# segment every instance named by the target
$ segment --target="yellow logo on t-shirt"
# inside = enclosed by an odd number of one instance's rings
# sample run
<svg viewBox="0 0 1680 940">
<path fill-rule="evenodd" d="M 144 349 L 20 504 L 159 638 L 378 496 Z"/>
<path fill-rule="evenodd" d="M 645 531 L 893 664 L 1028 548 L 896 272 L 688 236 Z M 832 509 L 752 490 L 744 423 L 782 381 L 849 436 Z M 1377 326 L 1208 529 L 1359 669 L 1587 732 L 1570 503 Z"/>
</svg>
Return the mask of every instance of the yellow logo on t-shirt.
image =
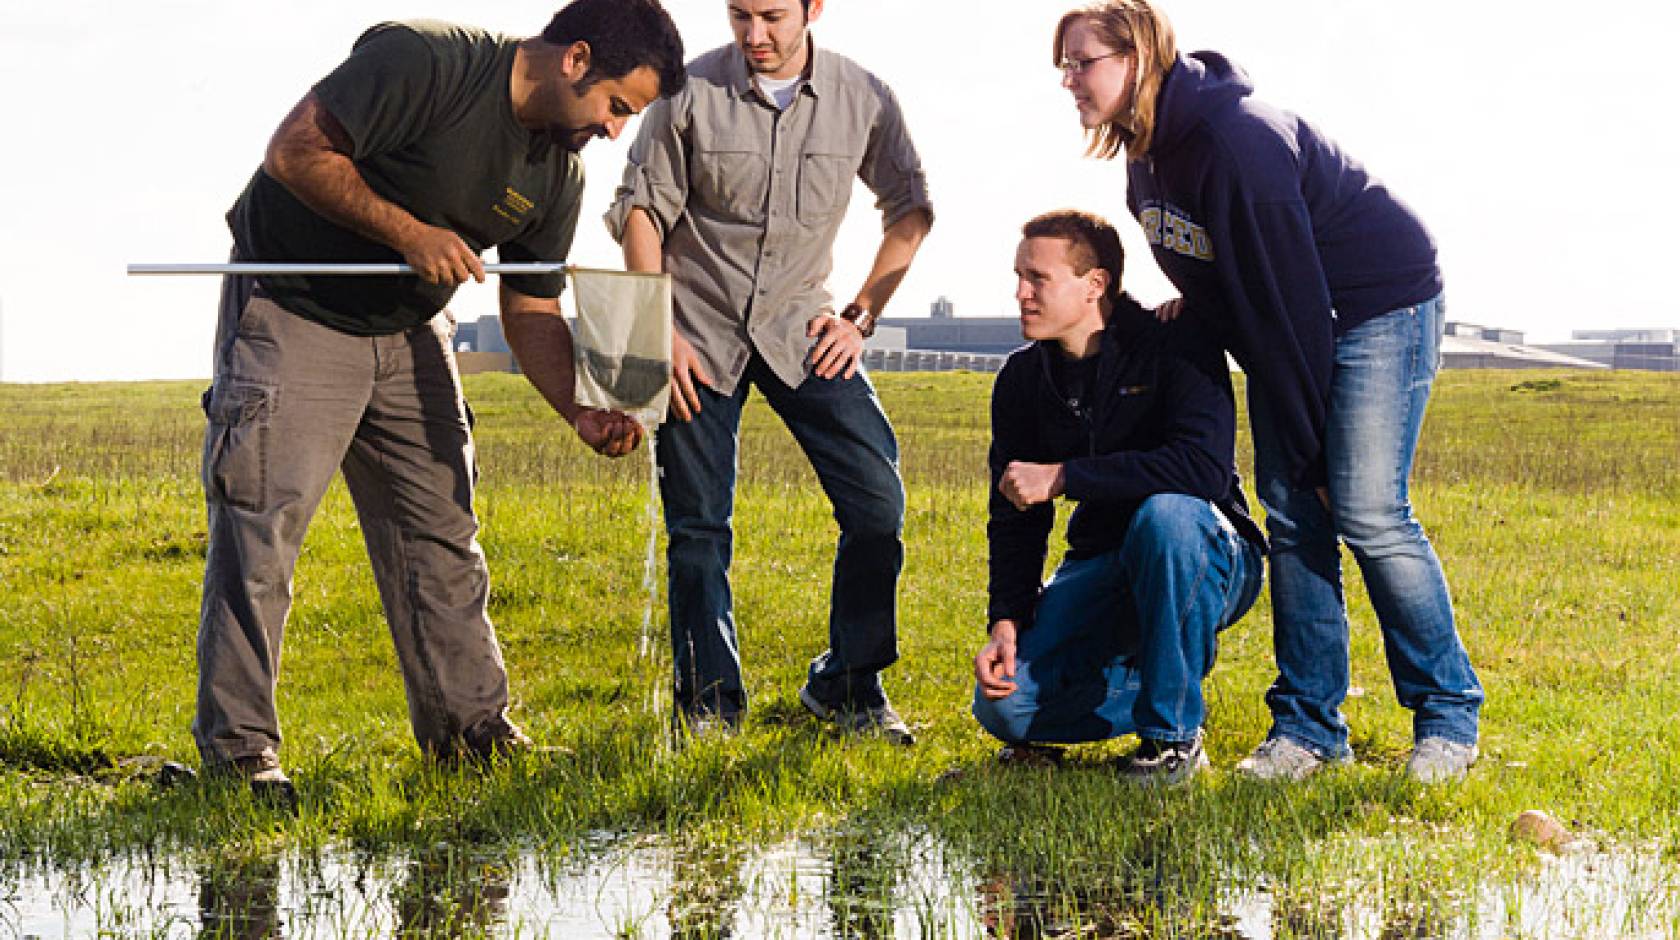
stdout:
<svg viewBox="0 0 1680 940">
<path fill-rule="evenodd" d="M 524 217 L 535 205 L 533 201 L 510 187 L 506 187 L 502 201 L 493 206 L 493 210 L 498 216 L 515 225 L 522 225 L 525 221 Z"/>
</svg>

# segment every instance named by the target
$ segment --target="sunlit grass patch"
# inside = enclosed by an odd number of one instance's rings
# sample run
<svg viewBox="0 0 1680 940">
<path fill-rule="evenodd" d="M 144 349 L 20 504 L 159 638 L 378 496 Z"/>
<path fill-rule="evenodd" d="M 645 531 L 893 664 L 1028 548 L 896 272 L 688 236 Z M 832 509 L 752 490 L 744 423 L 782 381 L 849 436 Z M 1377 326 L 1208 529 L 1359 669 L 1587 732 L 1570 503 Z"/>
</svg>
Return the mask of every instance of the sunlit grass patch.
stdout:
<svg viewBox="0 0 1680 940">
<path fill-rule="evenodd" d="M 1365 921 L 1434 936 L 1538 902 L 1521 887 L 1563 870 L 1506 832 L 1520 810 L 1541 807 L 1605 847 L 1627 847 L 1645 868 L 1604 862 L 1656 916 L 1676 917 L 1659 888 L 1680 842 L 1680 509 L 1680 380 L 1651 374 L 1459 373 L 1441 376 L 1418 462 L 1413 499 L 1445 563 L 1465 641 L 1487 689 L 1481 763 L 1463 785 L 1420 790 L 1398 774 L 1410 745 L 1410 717 L 1394 700 L 1374 615 L 1350 565 L 1354 694 L 1346 705 L 1359 764 L 1294 787 L 1237 780 L 1229 768 L 1266 733 L 1271 621 L 1266 602 L 1221 637 L 1220 661 L 1209 681 L 1211 774 L 1182 792 L 1129 790 L 1108 767 L 1127 742 L 1079 748 L 1061 772 L 995 768 L 992 743 L 969 718 L 970 658 L 984 637 L 986 375 L 882 375 L 874 378 L 901 438 L 908 499 L 899 663 L 886 674 L 887 689 L 921 738 L 914 750 L 839 739 L 807 718 L 794 696 L 806 664 L 824 645 L 834 522 L 802 454 L 761 402 L 746 410 L 737 511 L 736 595 L 752 714 L 742 736 L 683 749 L 671 745 L 663 584 L 651 620 L 652 655 L 642 655 L 648 464 L 643 454 L 610 464 L 589 454 L 517 376 L 471 377 L 483 472 L 478 505 L 492 578 L 491 609 L 510 669 L 517 716 L 539 742 L 571 751 L 475 771 L 429 766 L 410 739 L 402 689 L 352 507 L 336 483 L 316 517 L 299 563 L 280 691 L 285 760 L 304 796 L 299 817 L 280 816 L 226 785 L 156 786 L 162 760 L 196 763 L 190 739 L 198 594 L 205 542 L 197 466 L 202 426 L 197 383 L 0 388 L 0 742 L 0 903 L 15 873 L 173 858 L 211 886 L 247 883 L 251 865 L 337 873 L 342 854 L 399 872 L 368 909 L 387 919 L 424 897 L 461 900 L 498 870 L 511 898 L 563 870 L 684 871 L 593 921 L 604 931 L 720 922 L 705 911 L 771 902 L 802 912 L 798 891 L 825 890 L 864 920 L 890 910 L 958 937 L 1009 921 L 1179 936 L 1218 935 L 1246 915 L 1263 918 L 1270 936 L 1342 935 Z M 925 878 L 943 878 L 951 898 L 915 902 Z M 827 875 L 773 875 L 815 864 Z"/>
</svg>

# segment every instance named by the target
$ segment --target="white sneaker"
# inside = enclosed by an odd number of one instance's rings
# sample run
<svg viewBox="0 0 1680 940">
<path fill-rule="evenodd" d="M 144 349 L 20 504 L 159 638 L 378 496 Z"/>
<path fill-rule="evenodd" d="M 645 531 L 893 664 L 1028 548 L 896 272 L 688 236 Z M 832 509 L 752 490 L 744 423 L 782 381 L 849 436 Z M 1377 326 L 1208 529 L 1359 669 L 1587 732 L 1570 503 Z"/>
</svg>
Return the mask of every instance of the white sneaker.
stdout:
<svg viewBox="0 0 1680 940">
<path fill-rule="evenodd" d="M 1322 769 L 1326 763 L 1347 763 L 1349 758 L 1343 757 L 1327 760 L 1288 737 L 1279 736 L 1265 740 L 1248 756 L 1235 765 L 1237 772 L 1257 780 L 1301 780 Z"/>
<path fill-rule="evenodd" d="M 914 745 L 915 740 L 913 732 L 887 701 L 876 707 L 856 709 L 834 707 L 821 702 L 806 684 L 799 689 L 798 697 L 802 704 L 817 718 L 836 725 L 847 733 L 858 734 L 875 733 L 891 744 L 907 747 Z"/>
<path fill-rule="evenodd" d="M 1147 786 L 1178 786 L 1189 782 L 1194 775 L 1211 767 L 1205 752 L 1202 733 L 1198 730 L 1194 739 L 1188 742 L 1166 742 L 1147 738 L 1141 739 L 1138 748 L 1120 760 L 1119 769 L 1122 778 Z"/>
<path fill-rule="evenodd" d="M 1461 780 L 1478 758 L 1479 752 L 1475 744 L 1464 744 L 1436 736 L 1430 736 L 1418 741 L 1405 767 L 1405 773 L 1414 780 L 1424 784 L 1430 784 Z"/>
</svg>

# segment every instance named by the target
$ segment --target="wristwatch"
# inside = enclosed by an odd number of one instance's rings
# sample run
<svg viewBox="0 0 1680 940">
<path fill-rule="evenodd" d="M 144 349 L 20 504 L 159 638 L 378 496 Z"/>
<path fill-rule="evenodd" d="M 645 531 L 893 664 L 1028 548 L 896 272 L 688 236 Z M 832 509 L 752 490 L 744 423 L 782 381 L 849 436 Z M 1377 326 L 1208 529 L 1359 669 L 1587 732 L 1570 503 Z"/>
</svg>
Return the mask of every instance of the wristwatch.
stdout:
<svg viewBox="0 0 1680 940">
<path fill-rule="evenodd" d="M 849 303 L 840 313 L 841 318 L 853 324 L 857 329 L 863 338 L 867 339 L 874 335 L 877 317 L 874 312 L 866 309 L 855 303 Z"/>
</svg>

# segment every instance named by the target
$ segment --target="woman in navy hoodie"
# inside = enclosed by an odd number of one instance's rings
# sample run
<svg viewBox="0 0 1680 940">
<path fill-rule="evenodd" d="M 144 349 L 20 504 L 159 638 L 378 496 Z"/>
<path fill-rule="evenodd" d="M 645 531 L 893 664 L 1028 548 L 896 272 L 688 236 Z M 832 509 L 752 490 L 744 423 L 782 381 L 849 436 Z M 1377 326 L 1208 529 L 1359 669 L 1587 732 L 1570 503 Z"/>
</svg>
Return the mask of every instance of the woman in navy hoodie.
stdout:
<svg viewBox="0 0 1680 940">
<path fill-rule="evenodd" d="M 1408 480 L 1444 332 L 1442 286 L 1433 240 L 1413 211 L 1313 125 L 1256 99 L 1243 71 L 1218 53 L 1179 54 L 1171 24 L 1150 0 L 1105 0 L 1066 14 L 1056 29 L 1053 53 L 1097 157 L 1127 157 L 1129 207 L 1140 222 L 1158 263 L 1182 295 L 1186 315 L 1204 318 L 1248 375 L 1249 411 L 1255 439 L 1257 489 L 1268 516 L 1277 678 L 1266 695 L 1274 722 L 1266 740 L 1237 769 L 1259 777 L 1297 779 L 1351 756 L 1340 706 L 1348 691 L 1348 623 L 1342 594 L 1338 539 L 1352 550 L 1377 613 L 1398 698 L 1414 715 L 1414 749 L 1406 771 L 1424 782 L 1459 778 L 1475 760 L 1482 690 L 1460 639 L 1440 562 L 1409 506 Z"/>
</svg>

